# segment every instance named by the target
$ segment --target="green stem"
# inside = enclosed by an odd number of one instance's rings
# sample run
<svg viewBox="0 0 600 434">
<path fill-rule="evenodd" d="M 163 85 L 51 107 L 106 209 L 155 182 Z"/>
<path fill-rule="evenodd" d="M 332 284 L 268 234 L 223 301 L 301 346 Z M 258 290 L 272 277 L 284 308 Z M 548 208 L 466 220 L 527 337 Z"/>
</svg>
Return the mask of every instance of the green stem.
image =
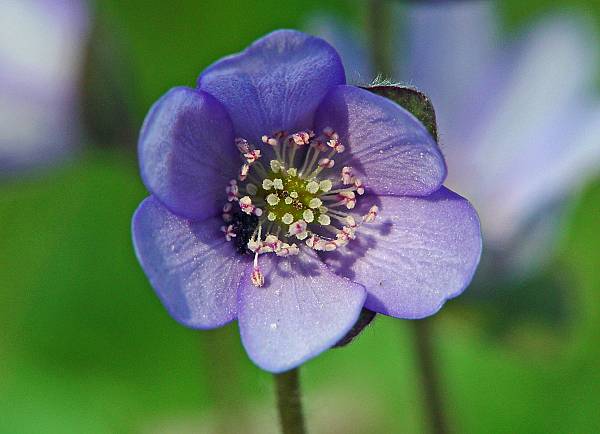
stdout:
<svg viewBox="0 0 600 434">
<path fill-rule="evenodd" d="M 425 408 L 430 425 L 431 432 L 438 434 L 444 434 L 448 432 L 448 427 L 443 405 L 442 395 L 440 389 L 440 384 L 439 372 L 437 368 L 431 329 L 431 319 L 425 319 L 421 320 L 416 320 L 411 322 L 413 327 L 417 359 L 417 364 L 420 370 L 420 376 L 424 397 Z"/>
<path fill-rule="evenodd" d="M 427 417 L 431 426 L 431 431 L 437 434 L 443 434 L 449 431 L 443 407 L 443 402 L 440 391 L 439 373 L 435 361 L 434 351 L 430 326 L 431 319 L 412 321 L 418 365 L 420 372 L 421 382 L 424 395 L 424 404 Z M 372 60 L 377 72 L 387 78 L 391 78 L 392 71 L 391 14 L 387 0 L 369 0 L 368 21 Z"/>
<path fill-rule="evenodd" d="M 299 368 L 296 368 L 280 374 L 274 374 L 276 386 L 278 408 L 281 427 L 283 434 L 305 434 L 305 429 L 302 409 L 299 379 Z"/>
<path fill-rule="evenodd" d="M 373 64 L 376 69 L 376 73 L 381 75 L 385 78 L 390 78 L 392 73 L 392 57 L 391 52 L 392 48 L 391 37 L 391 29 L 392 25 L 391 18 L 391 11 L 387 4 L 388 0 L 369 0 L 369 4 L 367 14 L 367 21 L 371 55 Z"/>
<path fill-rule="evenodd" d="M 206 375 L 208 394 L 216 414 L 216 428 L 219 433 L 227 434 L 237 432 L 238 425 L 231 420 L 239 420 L 242 404 L 237 393 L 240 377 L 236 364 L 235 344 L 231 325 L 212 330 L 207 330 L 202 333 L 201 346 L 205 364 L 203 369 Z"/>
</svg>

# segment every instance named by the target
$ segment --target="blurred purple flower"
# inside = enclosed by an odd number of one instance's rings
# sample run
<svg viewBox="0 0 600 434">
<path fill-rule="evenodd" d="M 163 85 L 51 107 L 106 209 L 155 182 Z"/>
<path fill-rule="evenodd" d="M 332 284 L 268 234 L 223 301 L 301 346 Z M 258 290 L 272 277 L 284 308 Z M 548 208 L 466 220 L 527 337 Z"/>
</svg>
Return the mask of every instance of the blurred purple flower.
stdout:
<svg viewBox="0 0 600 434">
<path fill-rule="evenodd" d="M 0 176 L 54 162 L 71 152 L 79 138 L 79 125 L 77 101 L 78 88 L 83 58 L 82 54 L 88 30 L 88 12 L 84 2 L 77 0 L 8 0 L 0 2 Z"/>
<path fill-rule="evenodd" d="M 480 212 L 485 242 L 490 251 L 501 252 L 515 271 L 525 271 L 546 256 L 557 232 L 553 224 L 556 205 L 597 173 L 600 160 L 600 103 L 594 88 L 594 81 L 597 76 L 597 39 L 590 24 L 574 16 L 560 15 L 543 18 L 520 40 L 505 45 L 498 36 L 495 5 L 492 1 L 460 1 L 440 3 L 414 3 L 401 8 L 404 32 L 397 39 L 396 76 L 424 91 L 430 96 L 435 107 L 443 151 L 450 168 L 447 182 L 450 187 L 465 194 Z M 339 49 L 348 71 L 369 71 L 369 60 L 360 44 L 353 46 L 350 42 L 361 37 L 348 36 L 349 29 L 321 17 L 309 25 L 309 29 L 322 29 L 324 37 Z"/>
<path fill-rule="evenodd" d="M 442 186 L 446 173 L 446 165 L 433 138 L 411 114 L 387 99 L 345 83 L 345 73 L 337 52 L 321 39 L 285 29 L 259 39 L 246 50 L 216 62 L 200 75 L 197 89 L 178 87 L 168 92 L 149 111 L 139 139 L 139 155 L 142 179 L 152 196 L 143 201 L 133 217 L 132 230 L 136 254 L 154 289 L 173 318 L 188 327 L 204 329 L 219 327 L 237 318 L 243 343 L 251 359 L 263 369 L 275 372 L 291 369 L 334 345 L 353 327 L 363 307 L 400 318 L 420 318 L 435 313 L 447 299 L 462 293 L 474 274 L 482 248 L 478 216 L 466 200 Z"/>
</svg>

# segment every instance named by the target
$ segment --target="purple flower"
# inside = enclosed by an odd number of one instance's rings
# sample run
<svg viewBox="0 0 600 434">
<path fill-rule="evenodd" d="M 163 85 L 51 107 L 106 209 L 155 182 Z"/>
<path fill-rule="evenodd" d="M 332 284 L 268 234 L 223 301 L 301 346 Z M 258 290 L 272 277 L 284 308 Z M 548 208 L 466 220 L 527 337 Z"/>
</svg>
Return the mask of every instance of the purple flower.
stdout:
<svg viewBox="0 0 600 434">
<path fill-rule="evenodd" d="M 0 176 L 56 161 L 71 153 L 79 139 L 77 94 L 89 21 L 88 11 L 85 2 L 78 0 L 20 0 L 0 2 Z"/>
<path fill-rule="evenodd" d="M 438 146 L 420 122 L 397 104 L 360 88 L 345 85 L 345 73 L 337 52 L 322 39 L 283 29 L 263 37 L 241 53 L 220 60 L 201 73 L 196 89 L 181 87 L 170 90 L 149 110 L 138 144 L 142 178 L 152 196 L 143 201 L 133 217 L 133 238 L 137 257 L 168 312 L 179 322 L 189 327 L 203 329 L 219 327 L 237 318 L 243 343 L 251 359 L 262 368 L 275 373 L 291 369 L 334 345 L 353 327 L 363 307 L 400 318 L 420 318 L 435 313 L 447 299 L 460 294 L 471 280 L 480 256 L 481 241 L 478 217 L 469 202 L 442 186 L 447 170 Z"/>
</svg>

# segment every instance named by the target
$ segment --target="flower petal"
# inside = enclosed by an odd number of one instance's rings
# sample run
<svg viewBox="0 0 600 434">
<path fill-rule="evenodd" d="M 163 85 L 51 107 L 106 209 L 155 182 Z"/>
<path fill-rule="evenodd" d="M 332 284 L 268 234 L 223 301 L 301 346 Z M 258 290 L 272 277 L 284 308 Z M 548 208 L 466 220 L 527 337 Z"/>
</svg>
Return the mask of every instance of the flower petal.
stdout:
<svg viewBox="0 0 600 434">
<path fill-rule="evenodd" d="M 443 187 L 428 197 L 379 197 L 380 221 L 361 226 L 359 236 L 343 250 L 324 256 L 326 263 L 336 272 L 365 286 L 368 294 L 365 307 L 380 313 L 402 318 L 414 319 L 428 316 L 438 311 L 446 300 L 460 294 L 471 281 L 481 254 L 481 238 L 479 220 L 475 211 L 467 200 Z"/>
<path fill-rule="evenodd" d="M 227 113 L 220 103 L 209 94 L 193 89 L 181 87 L 169 90 L 152 108 L 145 119 L 138 146 L 141 174 L 147 189 L 173 212 L 186 218 L 201 219 L 217 215 L 226 198 L 225 188 L 229 179 L 235 178 L 241 160 L 235 147 L 232 125 Z"/>
<path fill-rule="evenodd" d="M 446 165 L 437 144 L 421 123 L 405 109 L 385 98 L 359 88 L 344 85 L 333 88 L 327 95 L 317 112 L 316 125 L 318 131 L 330 126 L 339 134 L 346 150 L 335 158 L 336 166 L 350 165 L 371 191 L 377 194 L 416 195 L 426 195 L 438 189 L 446 176 Z"/>
<path fill-rule="evenodd" d="M 266 287 L 256 288 L 250 281 L 251 265 L 248 269 L 239 287 L 238 316 L 242 341 L 251 359 L 261 368 L 273 372 L 281 372 L 295 367 L 336 344 L 353 327 L 361 312 L 365 298 L 365 292 L 362 286 L 334 274 L 314 255 L 307 251 L 296 257 L 283 259 L 268 255 L 261 256 L 261 269 L 266 277 Z"/>
<path fill-rule="evenodd" d="M 271 33 L 253 43 L 249 48 L 238 54 L 224 58 L 206 69 L 199 78 L 198 83 L 199 88 L 215 96 L 227 109 L 233 121 L 237 135 L 253 141 L 259 141 L 261 136 L 282 130 L 289 131 L 311 128 L 315 110 L 326 93 L 332 86 L 345 83 L 345 76 L 342 63 L 336 51 L 322 39 L 291 30 L 280 30 Z"/>
<path fill-rule="evenodd" d="M 238 284 L 249 259 L 235 253 L 231 243 L 226 242 L 223 234 L 219 232 L 220 218 L 212 218 L 199 222 L 193 222 L 179 217 L 171 213 L 155 197 L 149 197 L 143 201 L 135 213 L 132 222 L 133 241 L 137 257 L 157 294 L 165 307 L 174 319 L 188 327 L 205 329 L 219 327 L 236 318 L 236 297 Z"/>
</svg>

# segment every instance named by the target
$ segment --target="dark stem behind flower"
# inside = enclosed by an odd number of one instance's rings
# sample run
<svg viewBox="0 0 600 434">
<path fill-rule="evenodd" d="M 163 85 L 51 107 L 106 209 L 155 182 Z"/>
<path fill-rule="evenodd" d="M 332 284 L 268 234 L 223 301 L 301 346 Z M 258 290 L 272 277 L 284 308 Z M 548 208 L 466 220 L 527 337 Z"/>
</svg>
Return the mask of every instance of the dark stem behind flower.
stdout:
<svg viewBox="0 0 600 434">
<path fill-rule="evenodd" d="M 420 374 L 426 408 L 428 413 L 428 418 L 431 432 L 437 434 L 443 434 L 448 432 L 448 427 L 441 394 L 439 373 L 436 364 L 431 331 L 431 318 L 413 321 L 411 322 L 413 327 L 417 359 L 417 364 L 420 370 Z"/>
<path fill-rule="evenodd" d="M 425 401 L 425 405 L 432 432 L 439 434 L 448 432 L 445 414 L 439 388 L 439 376 L 436 368 L 430 327 L 429 329 L 431 319 L 412 321 L 417 355 Z M 386 4 L 387 0 L 370 0 L 368 14 L 372 60 L 379 75 L 390 76 L 392 67 L 391 62 L 390 25 L 389 20 L 390 14 Z M 426 126 L 433 137 L 437 141 L 437 128 L 433 106 L 427 96 L 415 89 L 387 84 L 377 84 L 366 89 L 392 100 L 410 112 Z"/>
<path fill-rule="evenodd" d="M 299 367 L 286 372 L 274 375 L 276 386 L 277 400 L 280 422 L 283 434 L 305 434 L 305 430 L 301 399 L 299 380 Z"/>
<path fill-rule="evenodd" d="M 368 4 L 367 16 L 372 60 L 378 74 L 388 78 L 392 73 L 391 52 L 392 47 L 391 40 L 391 16 L 389 9 L 386 4 L 389 0 L 370 0 Z"/>
</svg>

